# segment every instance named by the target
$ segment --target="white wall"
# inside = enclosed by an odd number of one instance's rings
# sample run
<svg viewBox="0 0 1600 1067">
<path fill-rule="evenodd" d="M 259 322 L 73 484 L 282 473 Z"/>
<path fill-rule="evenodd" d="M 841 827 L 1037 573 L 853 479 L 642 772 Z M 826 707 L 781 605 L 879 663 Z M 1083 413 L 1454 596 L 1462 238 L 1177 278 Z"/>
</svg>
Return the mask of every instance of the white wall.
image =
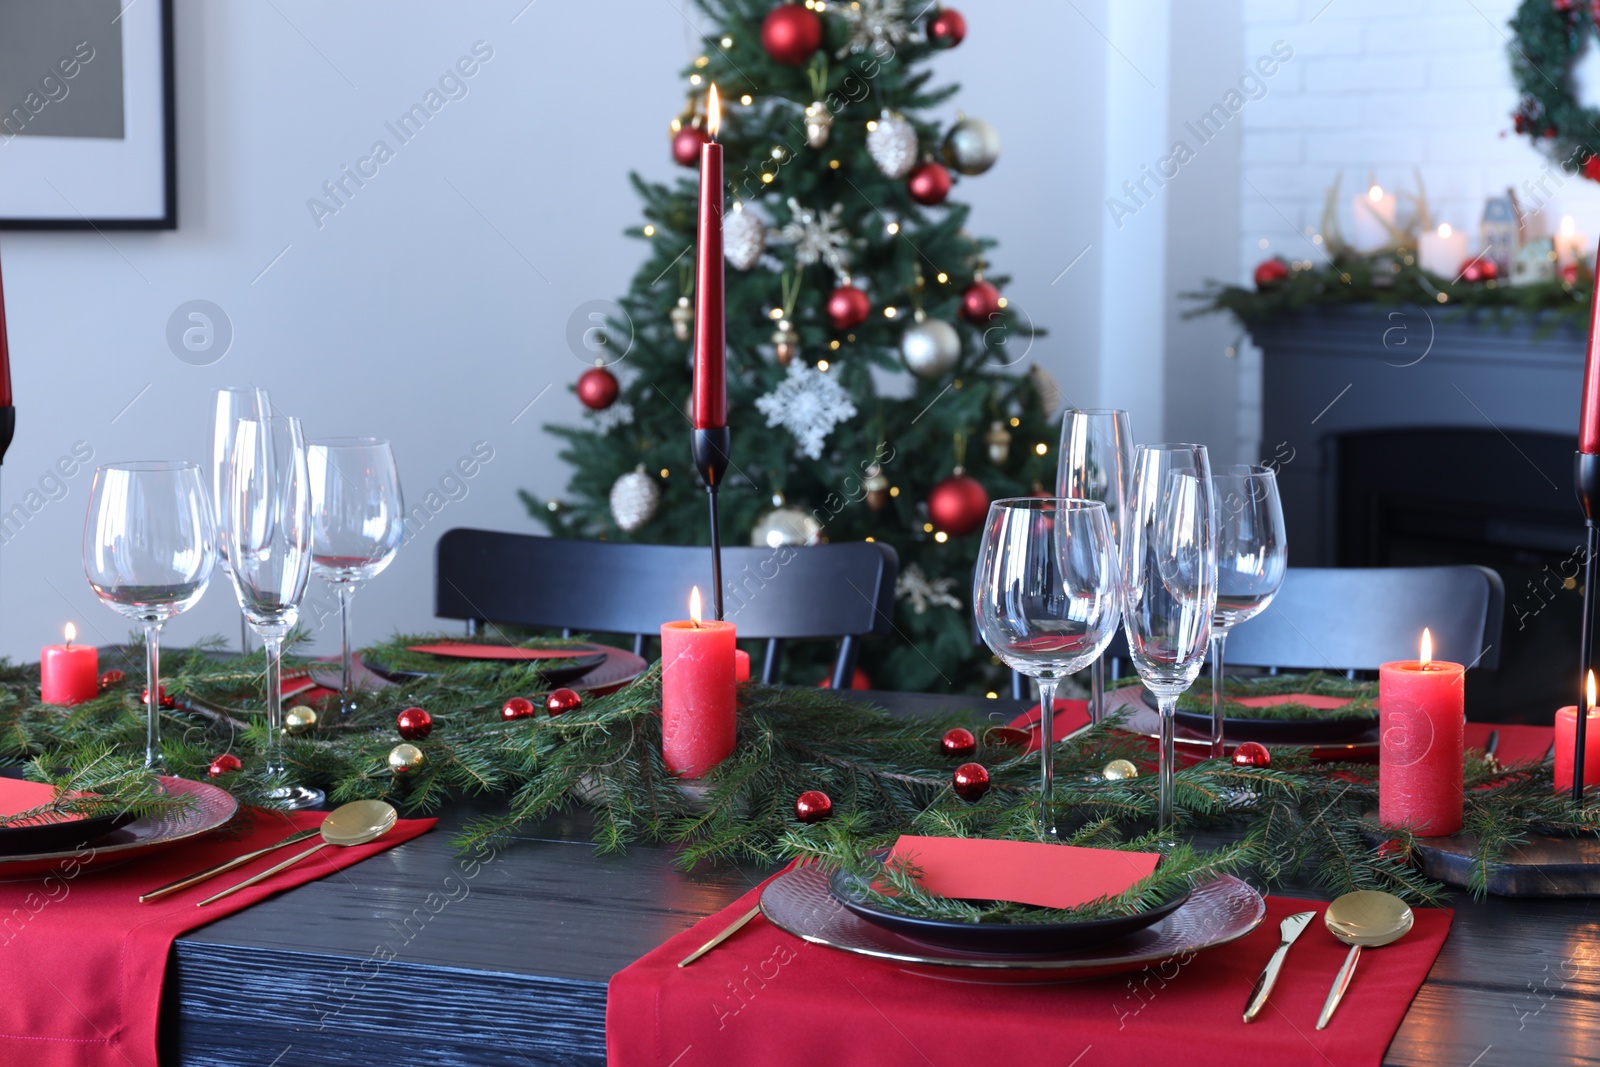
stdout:
<svg viewBox="0 0 1600 1067">
<path fill-rule="evenodd" d="M 664 126 L 683 102 L 678 70 L 696 51 L 682 3 L 485 0 L 470 3 L 177 0 L 180 229 L 167 234 L 1 234 L 20 428 L 4 467 L 3 506 L 11 506 L 81 439 L 97 459 L 200 456 L 203 405 L 214 386 L 252 380 L 316 434 L 368 433 L 393 438 L 409 500 L 418 502 L 478 440 L 490 442 L 496 456 L 356 602 L 357 639 L 431 626 L 432 540 L 455 524 L 533 530 L 514 491 L 557 493 L 567 481 L 541 424 L 580 418 L 568 387 L 583 368 L 562 340 L 567 317 L 583 301 L 620 295 L 642 255 L 619 231 L 639 219 L 626 172 L 672 177 Z M 961 182 L 956 195 L 974 205 L 973 230 L 1001 239 L 993 270 L 1015 275 L 1010 298 L 1053 332 L 1030 353 L 1061 377 L 1070 399 L 1092 404 L 1102 398 L 1101 279 L 1091 257 L 1060 273 L 1102 227 L 1106 0 L 1049 6 L 965 0 L 969 39 L 939 60 L 941 74 L 965 84 L 956 106 L 996 123 L 1006 147 L 990 174 Z M 82 577 L 79 542 L 91 474 L 81 472 L 0 551 L 0 654 L 29 658 L 71 618 L 95 641 L 118 640 L 128 628 L 93 598 Z M 495 50 L 462 99 L 450 103 L 320 230 L 305 205 L 480 39 Z M 193 367 L 174 358 L 163 337 L 170 312 L 195 297 L 219 303 L 236 330 L 231 352 L 214 366 Z M 237 631 L 231 592 L 220 580 L 198 607 L 169 627 L 171 643 Z"/>
</svg>

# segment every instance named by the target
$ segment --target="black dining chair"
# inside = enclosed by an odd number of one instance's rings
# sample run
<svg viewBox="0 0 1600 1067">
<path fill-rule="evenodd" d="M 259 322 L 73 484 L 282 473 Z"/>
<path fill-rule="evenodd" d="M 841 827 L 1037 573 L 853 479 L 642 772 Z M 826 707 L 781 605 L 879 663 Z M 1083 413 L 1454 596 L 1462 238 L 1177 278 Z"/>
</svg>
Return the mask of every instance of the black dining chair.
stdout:
<svg viewBox="0 0 1600 1067">
<path fill-rule="evenodd" d="M 710 617 L 710 551 L 704 547 L 575 540 L 456 527 L 442 534 L 436 549 L 435 613 L 438 617 L 465 620 L 471 633 L 490 623 L 557 629 L 566 635 L 576 632 L 632 635 L 634 653 L 642 655 L 646 638 L 658 635 L 661 622 L 686 617 L 691 586 L 701 586 Z M 739 637 L 766 641 L 760 677 L 767 685 L 775 683 L 784 644 L 788 640 L 826 639 L 840 642 L 831 677 L 835 688 L 849 688 L 862 636 L 891 632 L 898 559 L 892 547 L 877 542 L 855 542 L 804 547 L 723 547 L 722 557 L 725 618 L 737 626 Z"/>
</svg>

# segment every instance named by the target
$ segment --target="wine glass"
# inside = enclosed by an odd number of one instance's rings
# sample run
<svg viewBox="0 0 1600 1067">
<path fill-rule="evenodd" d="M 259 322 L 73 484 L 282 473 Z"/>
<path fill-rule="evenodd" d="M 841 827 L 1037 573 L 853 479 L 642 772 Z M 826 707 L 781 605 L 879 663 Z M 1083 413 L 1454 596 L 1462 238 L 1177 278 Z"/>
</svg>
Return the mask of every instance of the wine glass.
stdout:
<svg viewBox="0 0 1600 1067">
<path fill-rule="evenodd" d="M 309 578 L 312 539 L 305 441 L 298 419 L 271 415 L 237 421 L 225 493 L 225 533 L 234 582 L 241 608 L 263 644 L 266 655 L 267 741 L 266 768 L 269 775 L 283 776 L 281 655 L 283 638 L 295 624 Z M 271 795 L 288 809 L 309 807 L 322 803 L 323 792 L 291 783 L 275 789 Z"/>
<path fill-rule="evenodd" d="M 81 551 L 88 582 L 104 604 L 143 625 L 147 668 L 146 691 L 147 720 L 146 767 L 162 767 L 159 732 L 159 633 L 164 622 L 195 605 L 205 592 L 217 559 L 217 537 L 212 507 L 197 464 L 187 462 L 150 461 L 111 463 L 95 471 Z"/>
<path fill-rule="evenodd" d="M 1100 501 L 1105 504 L 1114 546 L 1119 546 L 1126 507 L 1127 484 L 1132 462 L 1133 445 L 1128 411 L 1120 409 L 1068 409 L 1063 418 L 1056 486 L 1057 497 Z M 1091 696 L 1089 707 L 1091 721 L 1098 723 L 1103 717 L 1106 680 L 1104 656 L 1098 656 L 1091 665 Z"/>
<path fill-rule="evenodd" d="M 1210 659 L 1213 690 L 1211 756 L 1224 756 L 1224 649 L 1227 636 L 1232 627 L 1261 613 L 1268 607 L 1283 583 L 1287 563 L 1286 536 L 1279 493 L 1274 471 L 1266 466 L 1245 464 L 1222 467 L 1212 475 L 1216 510 L 1218 582 L 1217 603 L 1211 630 Z"/>
<path fill-rule="evenodd" d="M 341 706 L 346 713 L 356 709 L 352 679 L 350 604 L 354 594 L 363 582 L 381 573 L 393 559 L 403 538 L 404 507 L 394 454 L 388 441 L 368 437 L 323 439 L 310 444 L 306 450 L 310 484 L 313 540 L 312 571 L 335 588 L 339 598 L 342 642 Z"/>
<path fill-rule="evenodd" d="M 1041 832 L 1054 833 L 1052 812 L 1054 695 L 1061 679 L 1085 667 L 1103 652 L 1116 633 L 1120 604 L 1117 562 L 1106 507 L 1102 502 L 1053 498 L 998 499 L 990 507 L 975 576 L 973 602 L 978 629 L 986 644 L 1008 667 L 1036 679 L 1040 690 Z"/>
<path fill-rule="evenodd" d="M 1142 681 L 1157 697 L 1160 715 L 1159 785 L 1159 828 L 1166 833 L 1173 829 L 1174 720 L 1177 697 L 1192 685 L 1204 660 L 1217 600 L 1217 563 L 1213 490 L 1206 447 L 1189 444 L 1138 446 L 1134 453 L 1122 563 L 1124 596 L 1123 617 L 1130 653 Z"/>
<path fill-rule="evenodd" d="M 270 402 L 266 391 L 252 386 L 230 386 L 216 389 L 212 395 L 210 431 L 206 443 L 210 498 L 214 508 L 214 520 L 219 534 L 225 525 L 223 513 L 225 483 L 234 440 L 234 425 L 240 418 L 260 418 L 270 414 Z M 248 653 L 248 621 L 241 610 L 240 620 L 241 652 Z M 220 563 L 227 569 L 227 548 L 224 538 L 219 538 Z"/>
</svg>

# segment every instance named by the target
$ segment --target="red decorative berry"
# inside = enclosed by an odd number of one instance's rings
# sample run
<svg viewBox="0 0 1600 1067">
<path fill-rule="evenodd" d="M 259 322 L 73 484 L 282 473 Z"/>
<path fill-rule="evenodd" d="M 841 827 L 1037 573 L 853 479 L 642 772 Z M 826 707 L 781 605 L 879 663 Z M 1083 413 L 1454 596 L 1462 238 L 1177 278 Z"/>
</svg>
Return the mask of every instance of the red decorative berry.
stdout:
<svg viewBox="0 0 1600 1067">
<path fill-rule="evenodd" d="M 823 25 L 816 14 L 801 4 L 789 3 L 774 8 L 764 19 L 761 31 L 762 46 L 774 60 L 784 65 L 801 66 L 821 46 L 823 38 Z"/>
<path fill-rule="evenodd" d="M 578 380 L 576 390 L 579 400 L 590 410 L 602 410 L 608 407 L 616 400 L 620 388 L 618 380 L 614 374 L 603 366 L 595 366 L 584 372 Z"/>
<path fill-rule="evenodd" d="M 907 177 L 907 189 L 912 198 L 922 205 L 933 206 L 944 202 L 952 188 L 952 179 L 947 169 L 937 162 L 925 162 L 913 169 Z"/>
<path fill-rule="evenodd" d="M 1237 747 L 1232 756 L 1234 766 L 1263 769 L 1270 767 L 1271 761 L 1271 754 L 1265 746 L 1257 742 L 1244 742 Z"/>
<path fill-rule="evenodd" d="M 852 285 L 842 285 L 832 292 L 827 301 L 826 310 L 830 323 L 834 330 L 841 331 L 849 330 L 865 322 L 871 311 L 871 303 L 866 293 Z"/>
<path fill-rule="evenodd" d="M 989 771 L 982 765 L 975 762 L 967 762 L 956 768 L 952 776 L 952 786 L 959 797 L 970 802 L 975 802 L 987 793 L 991 784 Z"/>
<path fill-rule="evenodd" d="M 684 125 L 672 138 L 672 157 L 682 167 L 698 167 L 700 163 L 701 147 L 710 141 L 709 133 L 699 127 Z"/>
<path fill-rule="evenodd" d="M 987 517 L 990 501 L 987 491 L 977 480 L 964 473 L 956 473 L 935 485 L 930 492 L 928 500 L 929 517 L 937 528 L 953 536 L 962 536 L 979 528 Z"/>
<path fill-rule="evenodd" d="M 834 813 L 831 799 L 826 793 L 818 790 L 810 790 L 799 795 L 795 802 L 795 816 L 801 823 L 812 824 L 828 819 Z"/>
<path fill-rule="evenodd" d="M 1494 280 L 1498 277 L 1498 267 L 1495 261 L 1484 256 L 1464 261 L 1458 272 L 1458 276 L 1462 281 L 1472 284 L 1476 284 Z"/>
<path fill-rule="evenodd" d="M 215 757 L 208 767 L 208 776 L 214 778 L 239 771 L 242 767 L 242 761 L 236 756 L 230 753 L 225 753 Z"/>
<path fill-rule="evenodd" d="M 534 716 L 537 710 L 532 701 L 524 697 L 519 696 L 508 699 L 502 707 L 501 716 L 504 721 L 510 721 Z"/>
<path fill-rule="evenodd" d="M 1391 839 L 1382 843 L 1376 850 L 1378 858 L 1393 859 L 1406 864 L 1409 860 L 1408 851 L 1399 839 Z"/>
<path fill-rule="evenodd" d="M 157 689 L 158 705 L 164 709 L 171 709 L 176 707 L 176 700 L 166 694 L 164 686 L 158 684 Z M 149 691 L 147 687 L 141 690 L 141 702 L 148 704 L 149 700 Z"/>
<path fill-rule="evenodd" d="M 576 710 L 582 706 L 582 697 L 575 691 L 569 688 L 557 688 L 549 693 L 545 700 L 545 707 L 550 716 L 557 716 L 569 711 Z"/>
<path fill-rule="evenodd" d="M 964 728 L 957 727 L 951 729 L 944 734 L 941 740 L 941 749 L 946 756 L 963 759 L 969 757 L 977 751 L 977 740 L 972 732 Z"/>
<path fill-rule="evenodd" d="M 101 674 L 99 680 L 99 688 L 103 692 L 123 683 L 125 679 L 125 672 L 119 669 L 110 669 Z"/>
<path fill-rule="evenodd" d="M 1263 289 L 1286 279 L 1290 273 L 1288 267 L 1281 259 L 1274 258 L 1263 261 L 1254 269 L 1254 280 L 1258 289 Z"/>
<path fill-rule="evenodd" d="M 935 47 L 949 49 L 961 43 L 967 31 L 965 19 L 959 12 L 951 8 L 943 8 L 927 22 L 927 35 L 929 40 Z"/>
<path fill-rule="evenodd" d="M 398 714 L 396 719 L 398 733 L 405 741 L 418 741 L 426 739 L 434 726 L 429 712 L 419 707 L 408 707 Z"/>
<path fill-rule="evenodd" d="M 964 291 L 962 298 L 961 315 L 969 321 L 979 325 L 988 325 L 1002 309 L 1001 296 L 997 288 L 987 281 L 977 280 Z"/>
</svg>

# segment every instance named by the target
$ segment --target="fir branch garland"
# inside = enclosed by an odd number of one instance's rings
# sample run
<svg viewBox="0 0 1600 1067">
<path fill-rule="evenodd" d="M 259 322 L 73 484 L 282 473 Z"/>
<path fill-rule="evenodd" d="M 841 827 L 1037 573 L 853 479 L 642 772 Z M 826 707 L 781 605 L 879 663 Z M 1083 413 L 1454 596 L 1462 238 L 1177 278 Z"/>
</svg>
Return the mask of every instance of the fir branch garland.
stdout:
<svg viewBox="0 0 1600 1067">
<path fill-rule="evenodd" d="M 1287 721 L 1359 718 L 1377 719 L 1377 682 L 1355 681 L 1322 672 L 1311 672 L 1303 675 L 1281 675 L 1247 679 L 1228 678 L 1225 683 L 1225 717 L 1231 719 L 1277 720 Z M 1322 708 L 1294 702 L 1257 706 L 1242 704 L 1240 699 L 1296 694 L 1348 698 L 1348 703 L 1336 708 Z M 1192 692 L 1181 695 L 1177 705 L 1180 710 L 1211 715 L 1211 696 Z"/>
</svg>

